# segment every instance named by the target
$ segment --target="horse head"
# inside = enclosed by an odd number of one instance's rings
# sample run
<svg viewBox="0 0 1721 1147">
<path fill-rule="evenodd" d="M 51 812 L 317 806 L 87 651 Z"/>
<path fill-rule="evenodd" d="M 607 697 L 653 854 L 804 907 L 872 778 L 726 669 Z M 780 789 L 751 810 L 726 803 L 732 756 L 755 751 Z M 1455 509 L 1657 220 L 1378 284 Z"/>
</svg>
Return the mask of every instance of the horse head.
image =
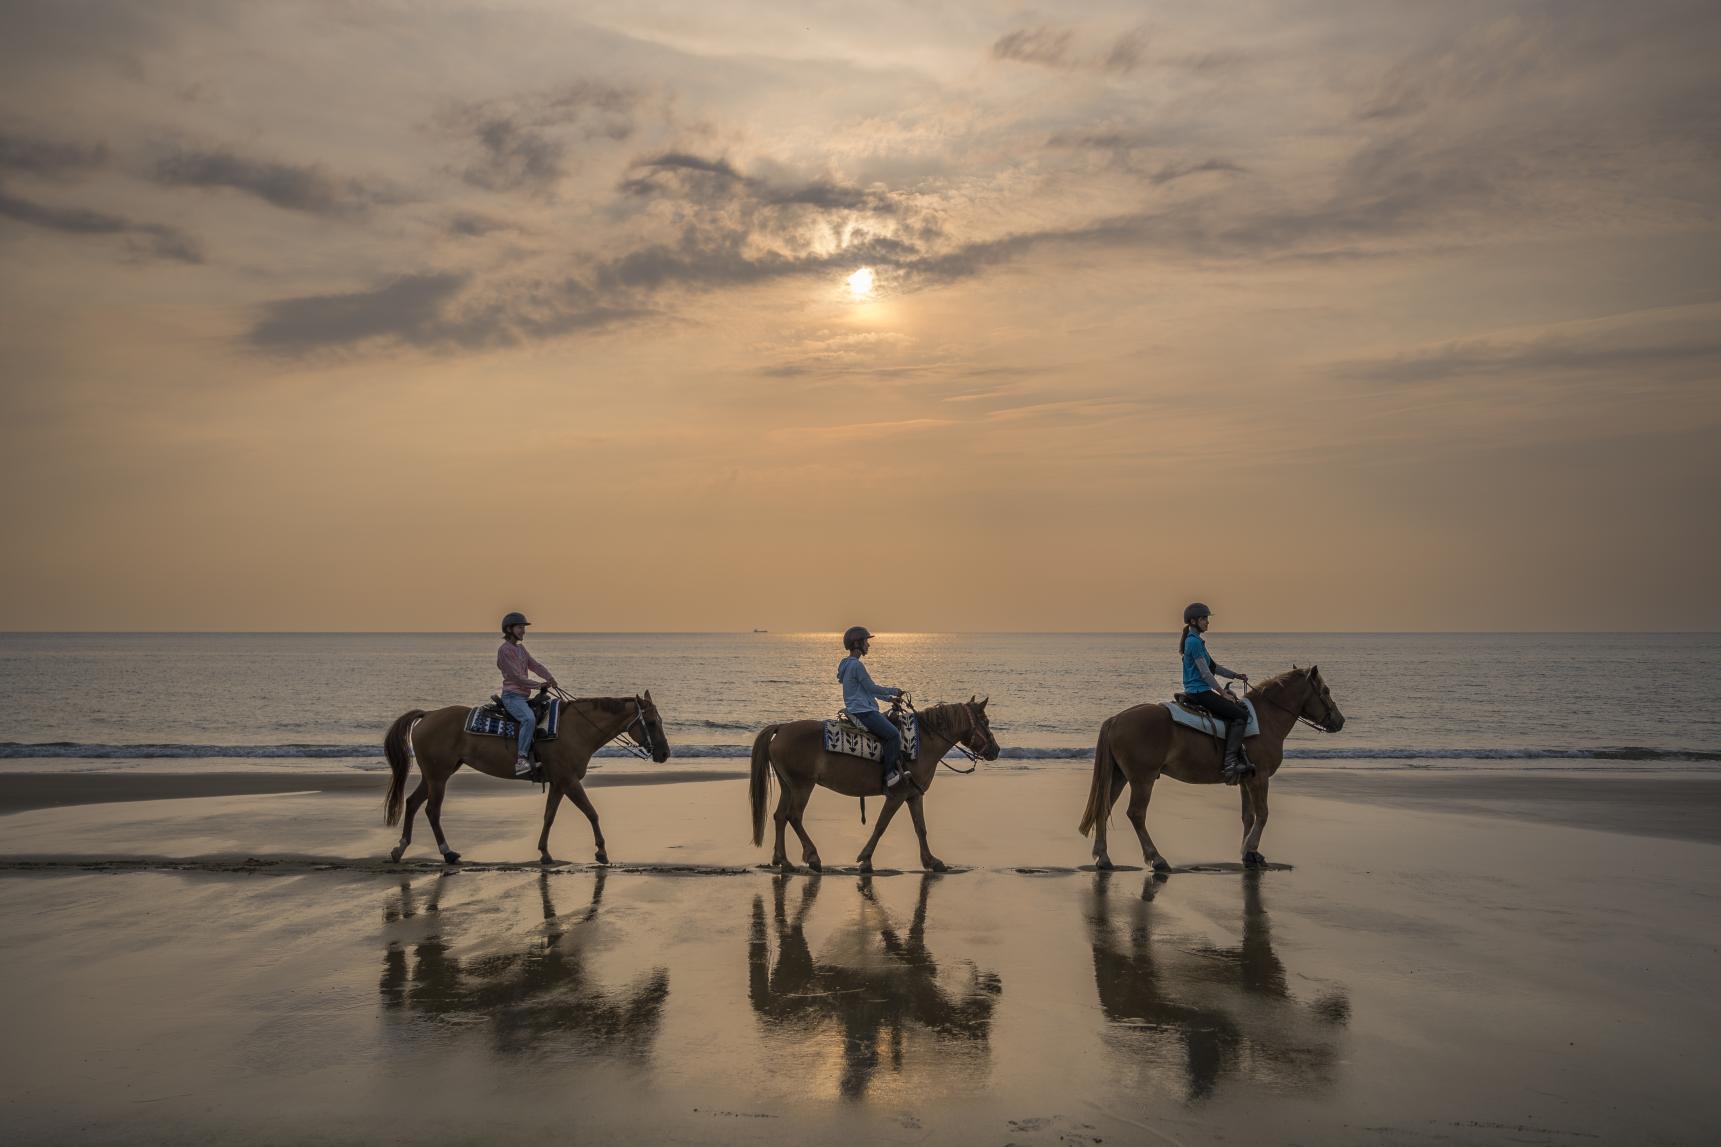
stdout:
<svg viewBox="0 0 1721 1147">
<path fill-rule="evenodd" d="M 1345 725 L 1345 717 L 1333 700 L 1326 684 L 1321 677 L 1317 665 L 1305 670 L 1295 670 L 1302 674 L 1311 687 L 1298 715 L 1305 718 L 1325 732 L 1338 733 Z"/>
<path fill-rule="evenodd" d="M 669 743 L 659 714 L 648 688 L 641 696 L 636 697 L 638 712 L 637 722 L 643 734 L 640 739 L 655 763 L 664 763 L 670 755 Z"/>
<path fill-rule="evenodd" d="M 971 694 L 971 700 L 963 706 L 970 719 L 970 728 L 960 741 L 979 757 L 987 761 L 995 761 L 1000 753 L 1000 748 L 990 729 L 985 711 L 989 698 L 978 699 Z"/>
</svg>

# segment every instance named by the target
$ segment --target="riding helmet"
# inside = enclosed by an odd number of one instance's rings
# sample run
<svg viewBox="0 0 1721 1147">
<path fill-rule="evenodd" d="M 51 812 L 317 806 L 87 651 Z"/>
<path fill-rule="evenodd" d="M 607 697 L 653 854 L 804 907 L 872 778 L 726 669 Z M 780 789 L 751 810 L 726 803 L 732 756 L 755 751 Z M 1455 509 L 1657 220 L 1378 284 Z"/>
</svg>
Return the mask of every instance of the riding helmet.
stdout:
<svg viewBox="0 0 1721 1147">
<path fill-rule="evenodd" d="M 863 626 L 853 626 L 846 630 L 843 636 L 843 642 L 845 649 L 851 649 L 862 641 L 870 639 L 874 636 Z"/>
<path fill-rule="evenodd" d="M 510 627 L 516 625 L 531 625 L 525 615 L 519 612 L 510 612 L 503 619 L 501 623 L 501 630 L 505 636 Z"/>
<path fill-rule="evenodd" d="M 1186 625 L 1191 623 L 1198 618 L 1210 616 L 1211 612 L 1208 606 L 1200 602 L 1195 602 L 1187 606 L 1183 614 L 1183 620 Z"/>
</svg>

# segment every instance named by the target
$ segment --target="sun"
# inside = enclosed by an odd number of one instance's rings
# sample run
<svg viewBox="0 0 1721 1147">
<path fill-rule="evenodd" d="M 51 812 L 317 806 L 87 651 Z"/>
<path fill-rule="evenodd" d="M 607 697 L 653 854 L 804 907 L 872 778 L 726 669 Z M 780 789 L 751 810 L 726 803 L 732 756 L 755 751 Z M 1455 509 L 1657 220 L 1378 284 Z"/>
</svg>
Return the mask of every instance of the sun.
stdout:
<svg viewBox="0 0 1721 1147">
<path fill-rule="evenodd" d="M 874 289 L 875 278 L 873 270 L 868 267 L 861 267 L 847 278 L 847 282 L 852 298 L 863 299 L 871 296 Z"/>
</svg>

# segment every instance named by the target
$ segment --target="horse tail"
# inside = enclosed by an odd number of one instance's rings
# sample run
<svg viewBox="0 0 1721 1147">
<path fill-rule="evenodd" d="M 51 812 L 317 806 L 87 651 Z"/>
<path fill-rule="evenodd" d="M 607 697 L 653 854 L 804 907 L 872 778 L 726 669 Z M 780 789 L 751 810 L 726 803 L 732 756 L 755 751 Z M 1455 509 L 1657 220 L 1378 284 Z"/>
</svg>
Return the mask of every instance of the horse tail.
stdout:
<svg viewBox="0 0 1721 1147">
<path fill-rule="evenodd" d="M 384 752 L 392 773 L 391 782 L 385 800 L 385 824 L 391 826 L 398 824 L 401 816 L 405 783 L 411 763 L 411 754 L 408 742 L 409 733 L 414 723 L 425 716 L 425 711 L 415 709 L 402 714 L 390 727 L 384 738 Z"/>
<path fill-rule="evenodd" d="M 1089 834 L 1099 819 L 1107 815 L 1108 811 L 1112 772 L 1117 767 L 1111 746 L 1112 719 L 1108 718 L 1101 726 L 1096 746 L 1093 777 L 1088 802 L 1078 830 L 1085 836 Z"/>
<path fill-rule="evenodd" d="M 769 744 L 780 728 L 778 724 L 767 725 L 757 736 L 752 748 L 749 793 L 752 817 L 752 840 L 755 848 L 763 843 L 766 807 L 770 783 Z"/>
</svg>

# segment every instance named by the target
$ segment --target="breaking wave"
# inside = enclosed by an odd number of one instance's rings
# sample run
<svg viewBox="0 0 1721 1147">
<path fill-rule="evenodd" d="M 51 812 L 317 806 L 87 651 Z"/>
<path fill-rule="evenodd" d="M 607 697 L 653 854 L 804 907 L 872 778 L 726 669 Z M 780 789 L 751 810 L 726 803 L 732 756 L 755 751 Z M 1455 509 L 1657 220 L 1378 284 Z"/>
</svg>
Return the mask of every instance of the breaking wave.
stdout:
<svg viewBox="0 0 1721 1147">
<path fill-rule="evenodd" d="M 0 760 L 82 759 L 167 760 L 233 759 L 238 760 L 366 760 L 382 758 L 379 744 L 320 744 L 298 743 L 238 745 L 188 744 L 117 744 L 61 742 L 0 742 Z M 1420 762 L 1461 761 L 1721 762 L 1721 750 L 1622 746 L 1587 748 L 1483 748 L 1329 747 L 1309 746 L 1287 748 L 1285 759 L 1303 761 L 1400 761 L 1413 768 Z M 1000 759 L 1027 761 L 1092 761 L 1093 747 L 1089 745 L 1061 747 L 1005 747 Z M 745 759 L 751 754 L 749 744 L 675 745 L 672 758 Z M 626 751 L 613 746 L 598 750 L 599 757 L 626 757 Z"/>
</svg>

